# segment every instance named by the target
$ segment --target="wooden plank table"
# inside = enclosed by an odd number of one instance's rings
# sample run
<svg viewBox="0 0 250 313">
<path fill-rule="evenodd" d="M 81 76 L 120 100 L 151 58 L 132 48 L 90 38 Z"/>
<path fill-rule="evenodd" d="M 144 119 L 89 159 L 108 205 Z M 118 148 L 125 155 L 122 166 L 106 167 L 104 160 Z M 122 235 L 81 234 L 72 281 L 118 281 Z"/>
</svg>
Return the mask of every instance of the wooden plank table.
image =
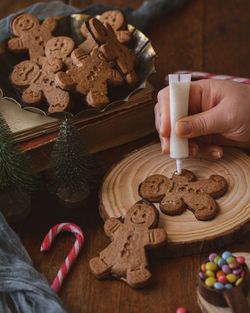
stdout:
<svg viewBox="0 0 250 313">
<path fill-rule="evenodd" d="M 107 281 L 98 281 L 91 274 L 88 267 L 88 260 L 97 254 L 108 242 L 102 227 L 102 222 L 98 214 L 98 202 L 97 193 L 93 194 L 84 207 L 77 210 L 67 210 L 60 207 L 45 190 L 34 195 L 32 213 L 28 219 L 15 227 L 25 246 L 30 254 L 36 268 L 40 271 L 51 281 L 75 239 L 67 234 L 62 234 L 48 254 L 42 255 L 39 251 L 41 240 L 50 227 L 56 223 L 65 221 L 76 222 L 84 231 L 86 238 L 86 242 L 77 262 L 64 284 L 60 294 L 69 312 L 76 313 L 173 313 L 179 305 L 185 306 L 193 313 L 200 312 L 196 300 L 196 272 L 204 255 L 197 255 L 173 259 L 162 259 L 150 258 L 151 268 L 154 277 L 152 285 L 143 290 L 133 290 L 121 282 Z M 182 9 L 170 16 L 164 16 L 150 27 L 148 34 L 158 54 L 157 65 L 157 73 L 152 81 L 157 88 L 162 88 L 165 74 L 179 69 L 208 71 L 223 74 L 229 74 L 250 77 L 250 4 L 249 0 L 230 0 L 226 1 L 220 0 L 193 0 Z M 156 139 L 155 135 L 114 149 L 99 153 L 96 157 L 105 172 L 125 154 Z M 0 0 L 0 18 L 36 2 L 27 0 L 14 1 Z M 80 7 L 99 2 L 125 6 L 138 7 L 142 1 L 124 0 L 114 0 L 90 1 L 72 0 L 66 2 Z M 239 239 L 234 245 L 227 248 L 233 251 L 243 251 L 250 252 L 250 242 L 248 237 Z"/>
</svg>

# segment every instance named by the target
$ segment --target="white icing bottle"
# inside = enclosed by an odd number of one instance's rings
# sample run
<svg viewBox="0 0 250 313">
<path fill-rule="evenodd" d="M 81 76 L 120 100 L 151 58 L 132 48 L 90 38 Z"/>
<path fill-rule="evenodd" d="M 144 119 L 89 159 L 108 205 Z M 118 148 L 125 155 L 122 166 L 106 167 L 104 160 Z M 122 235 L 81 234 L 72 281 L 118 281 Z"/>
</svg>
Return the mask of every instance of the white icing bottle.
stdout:
<svg viewBox="0 0 250 313">
<path fill-rule="evenodd" d="M 176 122 L 180 119 L 188 115 L 189 93 L 191 77 L 191 74 L 169 74 L 170 102 L 170 121 L 171 125 L 170 144 L 170 157 L 176 160 L 177 174 L 180 175 L 182 168 L 182 160 L 189 157 L 189 152 L 188 139 L 184 138 L 181 138 L 177 136 L 174 130 Z"/>
</svg>

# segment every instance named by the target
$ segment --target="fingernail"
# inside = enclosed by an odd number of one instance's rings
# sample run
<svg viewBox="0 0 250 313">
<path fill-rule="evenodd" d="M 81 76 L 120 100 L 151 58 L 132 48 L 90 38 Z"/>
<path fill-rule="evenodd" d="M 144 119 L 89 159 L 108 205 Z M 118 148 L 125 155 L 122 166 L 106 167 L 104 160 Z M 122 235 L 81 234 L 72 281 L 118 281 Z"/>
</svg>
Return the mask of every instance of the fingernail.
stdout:
<svg viewBox="0 0 250 313">
<path fill-rule="evenodd" d="M 161 144 L 161 148 L 163 153 L 169 153 L 169 141 L 168 139 L 164 137 L 160 137 Z"/>
<path fill-rule="evenodd" d="M 175 129 L 176 133 L 180 136 L 189 136 L 187 135 L 191 134 L 192 130 L 192 126 L 190 122 L 186 121 L 180 121 L 176 123 Z"/>
<path fill-rule="evenodd" d="M 216 159 L 220 159 L 222 156 L 222 152 L 220 151 L 212 151 L 211 154 L 212 158 Z"/>
</svg>

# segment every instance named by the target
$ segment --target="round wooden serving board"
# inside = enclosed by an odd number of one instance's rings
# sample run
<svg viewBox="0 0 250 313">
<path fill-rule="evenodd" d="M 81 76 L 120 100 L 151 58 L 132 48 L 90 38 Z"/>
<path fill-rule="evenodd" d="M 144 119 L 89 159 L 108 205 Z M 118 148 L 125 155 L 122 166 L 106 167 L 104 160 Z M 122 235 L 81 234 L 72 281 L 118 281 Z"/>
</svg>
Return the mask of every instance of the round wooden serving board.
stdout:
<svg viewBox="0 0 250 313">
<path fill-rule="evenodd" d="M 215 306 L 209 303 L 201 297 L 197 288 L 197 298 L 198 304 L 200 308 L 203 313 L 232 313 L 232 310 L 229 308 L 224 308 Z M 236 252 L 238 253 L 233 253 L 235 256 L 240 255 L 245 257 L 247 266 L 250 268 L 250 254 L 245 252 L 240 253 Z M 250 292 L 248 295 L 248 301 L 250 304 Z"/>
<path fill-rule="evenodd" d="M 213 161 L 194 159 L 188 159 L 184 161 L 184 167 L 194 172 L 198 179 L 203 178 L 207 178 L 212 174 L 219 174 L 225 177 L 228 183 L 229 187 L 227 192 L 224 196 L 217 200 L 221 209 L 219 214 L 213 221 L 197 221 L 192 212 L 187 211 L 181 215 L 175 216 L 168 216 L 160 212 L 160 219 L 159 226 L 164 227 L 168 234 L 169 242 L 164 250 L 168 256 L 173 256 L 205 252 L 218 248 L 235 240 L 246 232 L 250 231 L 250 157 L 240 150 L 231 148 L 226 150 L 222 160 Z M 107 174 L 104 179 L 100 194 L 100 213 L 103 218 L 116 217 L 124 216 L 126 212 L 135 202 L 139 200 L 138 189 L 139 184 L 147 177 L 153 174 L 163 174 L 170 178 L 175 169 L 175 161 L 171 159 L 162 153 L 159 144 L 154 144 L 143 148 L 132 153 L 125 158 L 112 168 Z"/>
</svg>

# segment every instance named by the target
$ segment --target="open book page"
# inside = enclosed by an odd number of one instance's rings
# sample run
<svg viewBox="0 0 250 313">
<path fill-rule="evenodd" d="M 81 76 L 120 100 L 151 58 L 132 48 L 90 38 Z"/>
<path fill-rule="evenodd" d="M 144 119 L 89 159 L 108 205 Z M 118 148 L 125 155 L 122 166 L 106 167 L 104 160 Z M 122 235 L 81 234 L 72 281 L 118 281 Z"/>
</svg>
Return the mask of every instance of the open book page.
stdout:
<svg viewBox="0 0 250 313">
<path fill-rule="evenodd" d="M 32 129 L 36 128 L 38 130 L 40 127 L 42 131 L 44 125 L 47 125 L 53 123 L 58 123 L 58 119 L 43 115 L 43 114 L 34 113 L 21 108 L 19 104 L 14 100 L 10 98 L 4 97 L 0 97 L 0 112 L 5 119 L 11 130 L 15 134 L 21 135 Z"/>
</svg>

